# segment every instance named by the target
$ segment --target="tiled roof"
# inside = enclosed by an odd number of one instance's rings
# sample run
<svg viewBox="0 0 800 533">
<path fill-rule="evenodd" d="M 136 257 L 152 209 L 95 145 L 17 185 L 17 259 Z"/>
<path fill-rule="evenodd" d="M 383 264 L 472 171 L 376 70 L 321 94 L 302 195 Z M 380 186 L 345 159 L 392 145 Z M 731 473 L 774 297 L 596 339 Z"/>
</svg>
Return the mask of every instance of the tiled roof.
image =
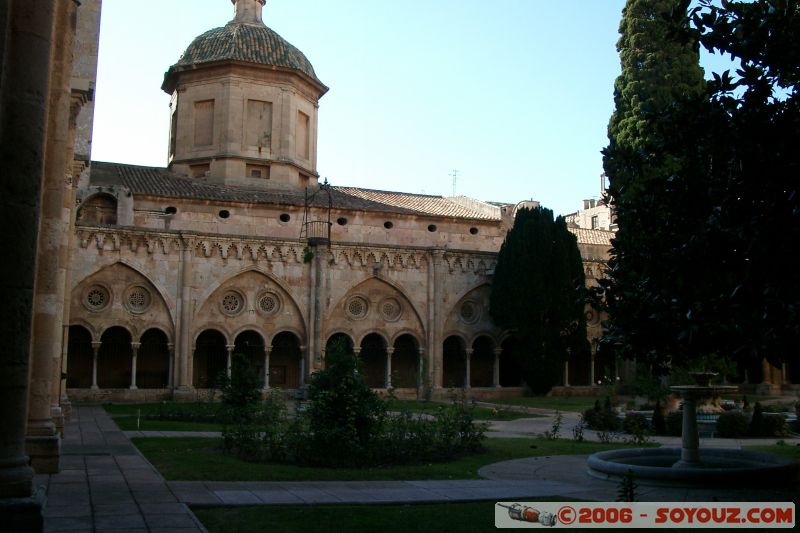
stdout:
<svg viewBox="0 0 800 533">
<path fill-rule="evenodd" d="M 210 183 L 177 175 L 164 168 L 139 166 L 102 162 L 92 162 L 90 175 L 92 185 L 121 185 L 131 190 L 134 194 L 172 198 L 183 198 L 226 202 L 304 206 L 305 194 L 300 192 L 255 190 Z M 435 196 L 371 190 L 351 187 L 332 187 L 332 201 L 335 209 L 379 212 L 410 215 L 461 218 L 480 220 L 498 220 L 478 211 L 471 210 L 440 196 Z M 315 205 L 322 207 L 327 206 L 325 195 L 317 195 Z"/>
<path fill-rule="evenodd" d="M 303 53 L 271 29 L 262 24 L 247 24 L 231 22 L 226 25 L 206 32 L 194 39 L 176 64 L 171 67 L 165 75 L 165 82 L 175 71 L 185 67 L 220 61 L 239 61 L 299 70 L 324 87 L 323 83 L 318 79 L 312 65 Z"/>
<path fill-rule="evenodd" d="M 611 247 L 611 240 L 614 236 L 614 232 L 603 230 L 596 230 L 572 227 L 568 229 L 576 236 L 579 244 L 586 244 L 601 245 Z"/>
<path fill-rule="evenodd" d="M 415 194 L 347 187 L 336 187 L 337 190 L 349 195 L 385 205 L 389 205 L 411 210 L 418 213 L 436 216 L 490 220 L 499 220 L 499 216 L 493 216 L 480 210 L 471 208 L 459 202 L 439 196 Z"/>
</svg>

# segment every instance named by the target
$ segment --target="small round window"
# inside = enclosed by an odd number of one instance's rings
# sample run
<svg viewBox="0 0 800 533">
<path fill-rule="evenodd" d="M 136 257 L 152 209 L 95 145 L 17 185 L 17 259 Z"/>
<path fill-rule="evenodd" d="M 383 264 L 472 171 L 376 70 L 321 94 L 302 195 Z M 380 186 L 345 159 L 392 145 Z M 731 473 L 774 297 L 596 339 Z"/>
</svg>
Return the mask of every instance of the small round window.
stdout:
<svg viewBox="0 0 800 533">
<path fill-rule="evenodd" d="M 437 226 L 433 224 L 429 224 L 427 228 L 429 232 L 436 232 L 437 230 Z"/>
<path fill-rule="evenodd" d="M 173 206 L 169 206 L 164 209 L 165 214 L 172 215 L 176 214 L 177 212 L 177 208 Z"/>
<path fill-rule="evenodd" d="M 341 226 L 345 226 L 348 222 L 348 219 L 344 217 L 341 217 L 337 219 L 337 224 Z"/>
<path fill-rule="evenodd" d="M 284 213 L 279 216 L 279 220 L 282 222 L 286 223 L 290 221 L 291 219 L 290 215 L 286 213 Z"/>
<path fill-rule="evenodd" d="M 386 221 L 385 223 L 384 221 L 384 226 L 386 229 L 390 229 L 393 228 L 393 223 L 390 221 Z"/>
<path fill-rule="evenodd" d="M 469 231 L 470 234 L 473 235 L 477 235 L 478 233 L 478 228 L 476 227 L 471 227 Z"/>
<path fill-rule="evenodd" d="M 228 219 L 230 216 L 230 212 L 227 210 L 220 210 L 218 214 L 219 218 L 224 219 Z"/>
<path fill-rule="evenodd" d="M 390 322 L 395 321 L 400 317 L 402 309 L 399 303 L 396 299 L 392 298 L 388 298 L 381 302 L 380 308 L 380 312 L 382 316 L 385 320 Z"/>
<path fill-rule="evenodd" d="M 469 324 L 475 323 L 480 317 L 480 309 L 476 303 L 472 301 L 465 301 L 461 306 L 459 314 L 463 322 Z"/>
<path fill-rule="evenodd" d="M 132 313 L 142 313 L 149 308 L 151 301 L 150 293 L 146 288 L 139 286 L 135 286 L 128 289 L 125 294 L 124 303 L 125 307 Z"/>
<path fill-rule="evenodd" d="M 366 318 L 368 311 L 368 304 L 365 298 L 358 296 L 354 296 L 346 303 L 346 311 L 349 317 L 356 320 Z"/>
<path fill-rule="evenodd" d="M 234 316 L 240 313 L 244 307 L 244 298 L 237 292 L 233 291 L 229 291 L 224 294 L 220 303 L 222 312 L 230 316 Z"/>
<path fill-rule="evenodd" d="M 99 285 L 95 285 L 90 287 L 85 294 L 84 303 L 87 308 L 91 311 L 101 311 L 107 307 L 111 300 L 109 292 L 105 287 Z"/>
<path fill-rule="evenodd" d="M 274 315 L 280 310 L 280 300 L 278 296 L 270 291 L 261 295 L 258 300 L 258 308 L 260 312 L 266 315 Z"/>
</svg>

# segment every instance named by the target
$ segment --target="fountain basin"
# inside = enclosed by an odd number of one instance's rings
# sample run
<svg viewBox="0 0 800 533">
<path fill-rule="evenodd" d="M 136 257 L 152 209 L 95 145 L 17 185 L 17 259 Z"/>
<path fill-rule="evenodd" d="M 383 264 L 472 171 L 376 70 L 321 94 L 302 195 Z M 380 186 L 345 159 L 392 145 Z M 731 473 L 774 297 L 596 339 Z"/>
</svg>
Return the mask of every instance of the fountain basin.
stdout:
<svg viewBox="0 0 800 533">
<path fill-rule="evenodd" d="M 607 480 L 619 480 L 631 470 L 638 484 L 647 485 L 662 485 L 686 487 L 723 487 L 767 485 L 773 486 L 797 483 L 800 470 L 800 463 L 788 458 L 769 453 L 732 449 L 700 449 L 700 462 L 689 466 L 673 466 L 681 460 L 681 448 L 637 448 L 606 451 L 591 455 L 587 461 L 590 476 Z"/>
</svg>

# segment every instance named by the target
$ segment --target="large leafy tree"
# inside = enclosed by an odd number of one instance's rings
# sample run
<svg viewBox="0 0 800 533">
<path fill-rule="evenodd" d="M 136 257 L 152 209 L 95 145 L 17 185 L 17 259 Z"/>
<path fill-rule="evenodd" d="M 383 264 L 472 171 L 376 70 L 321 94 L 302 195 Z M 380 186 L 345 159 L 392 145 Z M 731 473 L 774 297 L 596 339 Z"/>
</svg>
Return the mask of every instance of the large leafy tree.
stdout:
<svg viewBox="0 0 800 533">
<path fill-rule="evenodd" d="M 730 54 L 742 64 L 735 74 L 720 73 L 700 91 L 679 92 L 661 109 L 640 110 L 640 120 L 648 125 L 636 143 L 617 129 L 612 118 L 604 161 L 619 227 L 615 241 L 605 294 L 612 319 L 605 343 L 629 355 L 643 356 L 658 364 L 690 364 L 715 353 L 742 360 L 766 357 L 776 363 L 798 341 L 799 290 L 784 252 L 787 243 L 797 242 L 800 212 L 797 190 L 800 107 L 797 96 L 799 19 L 797 1 L 766 0 L 715 4 L 702 0 L 687 14 L 688 2 L 673 2 L 676 8 L 657 19 L 665 26 L 664 36 L 676 44 L 694 49 L 701 44 L 712 51 Z"/>
<path fill-rule="evenodd" d="M 495 323 L 514 332 L 517 341 L 514 348 L 514 356 L 521 366 L 524 379 L 535 392 L 545 392 L 560 380 L 563 363 L 571 352 L 576 357 L 588 349 L 586 338 L 584 276 L 581 257 L 575 236 L 569 231 L 563 217 L 554 220 L 552 210 L 541 208 L 522 208 L 517 212 L 513 227 L 508 233 L 499 253 L 490 300 L 490 312 Z"/>
</svg>

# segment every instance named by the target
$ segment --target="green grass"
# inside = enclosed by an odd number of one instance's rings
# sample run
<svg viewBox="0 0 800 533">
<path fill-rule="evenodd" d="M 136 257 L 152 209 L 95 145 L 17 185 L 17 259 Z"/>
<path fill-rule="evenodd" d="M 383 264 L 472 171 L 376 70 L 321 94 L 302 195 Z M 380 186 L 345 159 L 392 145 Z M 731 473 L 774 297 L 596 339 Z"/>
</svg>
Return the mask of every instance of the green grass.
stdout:
<svg viewBox="0 0 800 533">
<path fill-rule="evenodd" d="M 577 412 L 582 412 L 594 406 L 596 400 L 600 400 L 601 406 L 605 400 L 605 396 L 535 396 L 531 397 L 507 398 L 492 400 L 487 400 L 500 406 L 507 405 L 521 406 L 553 410 Z"/>
<path fill-rule="evenodd" d="M 751 446 L 746 446 L 745 449 L 754 451 L 767 452 L 783 456 L 800 461 L 800 447 L 794 443 L 788 443 L 783 445 L 773 445 Z"/>
<path fill-rule="evenodd" d="M 276 533 L 311 531 L 318 533 L 361 532 L 379 531 L 383 533 L 402 532 L 438 532 L 445 531 L 472 532 L 495 531 L 495 500 L 464 503 L 397 505 L 353 505 L 289 506 L 270 506 L 223 508 L 192 508 L 193 511 L 211 533 L 236 533 L 270 531 Z M 577 501 L 557 496 L 545 498 L 523 498 L 519 501 Z"/>
<path fill-rule="evenodd" d="M 447 403 L 419 400 L 389 400 L 387 407 L 389 411 L 399 411 L 406 410 L 417 413 L 435 414 L 439 408 L 447 405 Z M 522 418 L 534 418 L 544 416 L 542 415 L 528 414 L 511 411 L 504 409 L 500 406 L 496 409 L 477 406 L 474 412 L 476 420 L 514 420 Z"/>
<path fill-rule="evenodd" d="M 165 420 L 141 419 L 139 427 L 137 429 L 136 416 L 117 416 L 112 418 L 122 431 L 133 431 L 137 430 L 144 431 L 191 431 L 195 432 L 206 431 L 222 431 L 223 424 L 200 422 Z"/>
<path fill-rule="evenodd" d="M 461 479 L 479 479 L 478 470 L 485 465 L 511 459 L 534 456 L 591 454 L 600 451 L 624 447 L 620 443 L 608 444 L 567 440 L 548 441 L 541 438 L 518 438 L 486 439 L 485 444 L 486 452 L 462 457 L 449 462 L 359 469 L 302 467 L 288 464 L 270 464 L 250 463 L 222 453 L 220 447 L 221 439 L 187 438 L 134 438 L 133 442 L 151 463 L 155 465 L 167 480 L 198 481 L 313 481 Z"/>
</svg>

